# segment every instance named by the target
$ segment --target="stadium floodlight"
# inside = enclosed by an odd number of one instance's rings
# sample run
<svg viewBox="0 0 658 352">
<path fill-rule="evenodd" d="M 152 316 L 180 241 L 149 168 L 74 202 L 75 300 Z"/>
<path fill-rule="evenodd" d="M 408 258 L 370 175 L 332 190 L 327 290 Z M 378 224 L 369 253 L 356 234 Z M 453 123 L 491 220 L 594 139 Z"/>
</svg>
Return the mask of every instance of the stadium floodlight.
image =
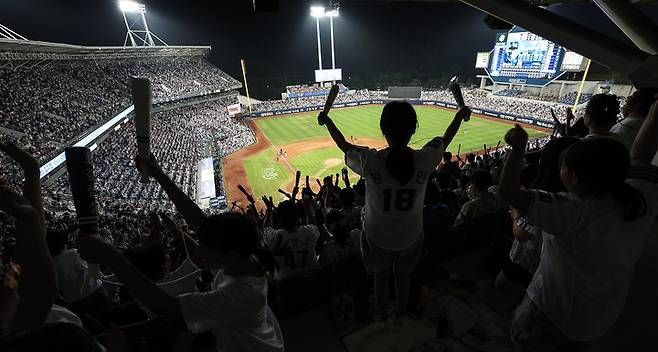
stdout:
<svg viewBox="0 0 658 352">
<path fill-rule="evenodd" d="M 334 17 L 338 17 L 339 15 L 339 10 L 337 9 L 331 9 L 333 10 L 326 11 L 324 15 L 327 17 L 333 18 Z"/>
<path fill-rule="evenodd" d="M 119 7 L 122 13 L 137 13 L 142 14 L 146 12 L 145 9 L 145 5 L 143 4 L 138 3 L 134 1 L 125 0 L 121 0 L 120 2 L 119 0 Z"/>
<path fill-rule="evenodd" d="M 310 9 L 310 15 L 316 19 L 317 44 L 318 50 L 318 69 L 322 71 L 322 56 L 321 50 L 320 27 L 320 21 L 319 23 L 320 18 L 325 16 L 325 8 L 320 6 L 312 6 Z"/>
<path fill-rule="evenodd" d="M 128 41 L 130 41 L 131 46 L 156 46 L 156 40 L 157 42 L 157 46 L 168 46 L 165 42 L 149 30 L 145 15 L 146 11 L 145 5 L 134 1 L 126 0 L 120 0 L 118 4 L 123 17 L 127 32 L 124 42 L 124 47 L 128 46 Z M 129 21 L 128 17 L 132 18 Z"/>
<path fill-rule="evenodd" d="M 310 8 L 311 14 L 311 16 L 316 18 L 325 17 L 325 8 L 320 6 L 313 6 Z"/>
</svg>

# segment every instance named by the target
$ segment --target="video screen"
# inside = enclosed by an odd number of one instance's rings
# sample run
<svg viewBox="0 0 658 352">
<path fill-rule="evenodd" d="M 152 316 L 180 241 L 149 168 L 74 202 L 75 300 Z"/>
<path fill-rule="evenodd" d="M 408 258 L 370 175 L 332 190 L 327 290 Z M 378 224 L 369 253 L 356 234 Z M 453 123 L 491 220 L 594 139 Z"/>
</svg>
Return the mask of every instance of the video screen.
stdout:
<svg viewBox="0 0 658 352">
<path fill-rule="evenodd" d="M 508 33 L 498 33 L 490 64 L 490 74 L 493 78 L 498 77 L 507 82 L 512 83 L 542 84 L 541 80 L 552 80 L 558 76 L 560 65 L 560 61 L 563 50 L 560 46 L 539 36 L 516 27 Z"/>
</svg>

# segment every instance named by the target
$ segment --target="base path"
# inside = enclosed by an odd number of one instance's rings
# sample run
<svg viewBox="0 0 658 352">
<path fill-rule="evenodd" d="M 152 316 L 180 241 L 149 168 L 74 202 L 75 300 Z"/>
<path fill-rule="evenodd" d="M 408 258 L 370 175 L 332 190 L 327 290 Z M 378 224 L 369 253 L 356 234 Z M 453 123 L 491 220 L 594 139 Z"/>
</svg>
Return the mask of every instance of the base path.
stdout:
<svg viewBox="0 0 658 352">
<path fill-rule="evenodd" d="M 256 135 L 256 143 L 249 146 L 222 159 L 222 170 L 225 182 L 224 187 L 226 191 L 227 200 L 231 202 L 238 201 L 244 208 L 248 203 L 246 196 L 238 189 L 238 185 L 243 185 L 248 192 L 253 193 L 248 181 L 247 173 L 243 166 L 243 161 L 260 152 L 265 150 L 271 146 L 269 142 L 253 120 L 247 122 Z M 229 208 L 232 206 L 229 203 Z"/>
</svg>

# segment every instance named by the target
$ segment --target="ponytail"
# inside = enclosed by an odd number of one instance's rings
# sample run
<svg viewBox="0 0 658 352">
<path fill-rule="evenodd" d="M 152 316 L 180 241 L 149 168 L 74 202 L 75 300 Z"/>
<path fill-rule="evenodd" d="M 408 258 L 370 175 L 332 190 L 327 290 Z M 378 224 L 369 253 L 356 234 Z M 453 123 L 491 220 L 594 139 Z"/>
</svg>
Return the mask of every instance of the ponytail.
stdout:
<svg viewBox="0 0 658 352">
<path fill-rule="evenodd" d="M 646 200 L 645 199 L 639 190 L 624 182 L 623 182 L 617 186 L 612 188 L 611 195 L 612 199 L 621 207 L 623 220 L 630 222 L 646 214 L 647 208 Z"/>
<path fill-rule="evenodd" d="M 412 149 L 405 146 L 403 147 L 391 147 L 387 156 L 386 155 L 385 164 L 386 170 L 403 185 L 413 178 L 415 167 Z"/>
<path fill-rule="evenodd" d="M 417 115 L 412 105 L 405 101 L 391 101 L 383 109 L 380 121 L 380 127 L 390 146 L 388 153 L 385 160 L 385 166 L 387 171 L 402 184 L 405 184 L 413 178 L 415 168 L 412 150 L 407 145 L 415 132 L 417 127 Z"/>
</svg>

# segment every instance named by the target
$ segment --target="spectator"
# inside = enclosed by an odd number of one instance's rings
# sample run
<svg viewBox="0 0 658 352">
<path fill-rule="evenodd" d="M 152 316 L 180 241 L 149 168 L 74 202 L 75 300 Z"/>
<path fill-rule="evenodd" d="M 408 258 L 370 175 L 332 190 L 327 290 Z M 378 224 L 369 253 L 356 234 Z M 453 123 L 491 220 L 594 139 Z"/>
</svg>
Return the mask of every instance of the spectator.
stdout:
<svg viewBox="0 0 658 352">
<path fill-rule="evenodd" d="M 589 135 L 586 137 L 595 136 L 612 136 L 610 130 L 617 120 L 620 111 L 619 104 L 617 97 L 613 95 L 599 94 L 592 97 L 587 105 L 584 120 L 585 125 L 589 128 Z"/>
<path fill-rule="evenodd" d="M 65 231 L 49 231 L 46 238 L 50 253 L 53 259 L 57 275 L 60 296 L 63 301 L 75 314 L 79 316 L 105 308 L 110 305 L 110 299 L 102 284 L 102 281 L 97 278 L 91 276 L 87 262 L 81 259 L 77 249 L 66 249 L 66 246 L 69 241 L 69 234 Z"/>
<path fill-rule="evenodd" d="M 386 329 L 388 319 L 389 271 L 393 268 L 398 302 L 397 313 L 400 318 L 406 314 L 409 292 L 409 276 L 414 269 L 419 259 L 422 247 L 423 236 L 422 205 L 430 173 L 437 167 L 443 155 L 444 148 L 450 143 L 458 131 L 462 118 L 470 116 L 470 109 L 464 108 L 458 112 L 442 138 L 438 137 L 429 142 L 421 151 L 415 151 L 406 146 L 417 129 L 416 113 L 408 102 L 391 102 L 386 105 L 381 115 L 380 126 L 390 147 L 380 151 L 352 145 L 347 141 L 327 114 L 321 113 L 318 118 L 319 125 L 326 125 L 333 140 L 346 155 L 347 165 L 358 174 L 366 178 L 366 202 L 364 218 L 364 233 L 361 239 L 362 257 L 368 273 L 375 276 L 375 294 L 381 327 Z"/>
<path fill-rule="evenodd" d="M 500 195 L 546 233 L 540 264 L 524 299 L 516 311 L 512 329 L 512 338 L 522 348 L 552 348 L 569 341 L 590 341 L 602 335 L 614 322 L 622 310 L 635 264 L 658 211 L 658 187 L 655 182 L 658 171 L 648 164 L 658 148 L 655 136 L 658 132 L 655 113 L 645 123 L 631 151 L 631 156 L 634 166 L 629 174 L 629 156 L 622 144 L 607 138 L 592 138 L 571 145 L 562 155 L 560 176 L 569 193 L 554 194 L 538 191 L 526 191 L 521 189 L 519 181 L 520 160 L 526 145 L 527 135 L 518 125 L 507 134 L 505 139 L 512 147 L 501 176 Z M 634 234 L 629 237 L 621 234 Z"/>
<path fill-rule="evenodd" d="M 265 242 L 272 251 L 276 253 L 276 259 L 279 265 L 276 274 L 276 279 L 279 280 L 307 271 L 318 266 L 317 256 L 315 251 L 320 234 L 318 228 L 313 224 L 298 226 L 299 219 L 296 206 L 293 200 L 288 200 L 280 203 L 277 209 L 277 213 L 280 224 L 280 229 L 276 230 L 272 228 L 265 228 Z"/>
</svg>

